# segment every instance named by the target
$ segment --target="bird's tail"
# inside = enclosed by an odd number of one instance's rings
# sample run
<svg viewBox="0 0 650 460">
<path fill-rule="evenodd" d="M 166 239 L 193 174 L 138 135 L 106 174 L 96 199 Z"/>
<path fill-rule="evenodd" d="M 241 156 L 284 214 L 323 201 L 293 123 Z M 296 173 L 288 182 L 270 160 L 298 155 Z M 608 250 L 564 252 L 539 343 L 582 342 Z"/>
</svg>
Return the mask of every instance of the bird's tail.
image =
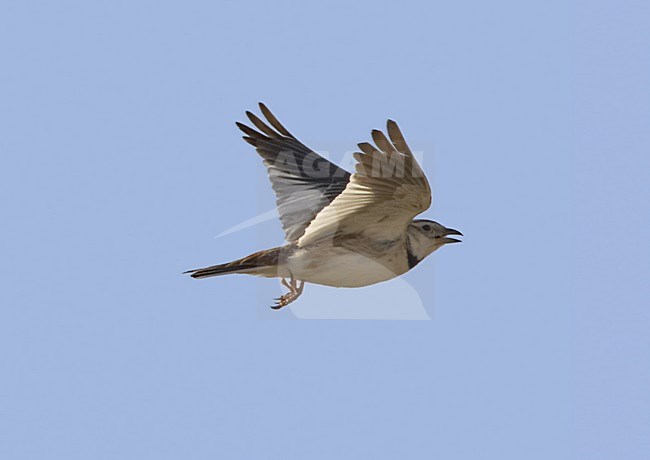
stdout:
<svg viewBox="0 0 650 460">
<path fill-rule="evenodd" d="M 281 252 L 287 247 L 279 247 L 272 249 L 261 251 L 231 262 L 187 271 L 183 274 L 189 274 L 193 278 L 204 278 L 236 273 L 258 275 L 266 276 L 266 272 L 275 272 Z"/>
<path fill-rule="evenodd" d="M 193 278 L 204 278 L 234 273 L 245 273 L 249 270 L 255 268 L 254 266 L 239 264 L 232 263 L 221 264 L 203 268 L 190 270 L 183 273 L 184 274 L 189 274 Z"/>
</svg>

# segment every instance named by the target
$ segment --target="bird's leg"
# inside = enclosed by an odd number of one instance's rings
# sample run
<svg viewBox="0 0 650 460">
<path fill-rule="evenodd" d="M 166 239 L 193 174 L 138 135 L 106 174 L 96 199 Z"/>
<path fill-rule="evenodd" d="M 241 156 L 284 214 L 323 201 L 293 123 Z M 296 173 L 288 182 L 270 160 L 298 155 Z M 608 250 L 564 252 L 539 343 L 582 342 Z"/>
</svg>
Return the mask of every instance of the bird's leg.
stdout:
<svg viewBox="0 0 650 460">
<path fill-rule="evenodd" d="M 292 286 L 295 290 L 296 294 L 296 298 L 302 294 L 305 284 L 305 282 L 292 279 L 292 283 L 291 284 Z"/>
<path fill-rule="evenodd" d="M 289 292 L 274 300 L 277 302 L 271 308 L 276 310 L 284 307 L 297 299 L 302 293 L 304 288 L 305 282 L 296 280 L 292 275 L 291 277 L 291 281 L 287 282 L 286 278 L 282 278 L 281 281 L 282 284 L 289 289 Z"/>
</svg>

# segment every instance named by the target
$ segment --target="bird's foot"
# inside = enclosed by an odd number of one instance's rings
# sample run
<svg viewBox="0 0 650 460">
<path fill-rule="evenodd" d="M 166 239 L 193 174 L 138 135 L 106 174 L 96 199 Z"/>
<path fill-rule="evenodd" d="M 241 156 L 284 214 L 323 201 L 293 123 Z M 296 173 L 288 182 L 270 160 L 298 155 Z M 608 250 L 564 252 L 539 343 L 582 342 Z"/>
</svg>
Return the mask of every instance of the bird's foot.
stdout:
<svg viewBox="0 0 650 460">
<path fill-rule="evenodd" d="M 272 309 L 277 310 L 286 306 L 296 300 L 302 293 L 304 288 L 305 282 L 296 280 L 293 277 L 289 283 L 285 278 L 281 279 L 282 284 L 289 289 L 289 292 L 283 295 L 278 298 L 274 299 L 276 301 L 275 305 L 271 306 Z"/>
</svg>

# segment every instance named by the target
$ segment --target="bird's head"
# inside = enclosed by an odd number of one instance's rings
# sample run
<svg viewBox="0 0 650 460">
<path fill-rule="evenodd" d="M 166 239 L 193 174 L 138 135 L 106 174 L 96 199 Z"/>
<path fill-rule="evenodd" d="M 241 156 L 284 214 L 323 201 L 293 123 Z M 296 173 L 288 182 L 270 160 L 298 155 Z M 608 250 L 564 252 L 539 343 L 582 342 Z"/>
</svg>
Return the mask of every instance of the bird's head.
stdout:
<svg viewBox="0 0 650 460">
<path fill-rule="evenodd" d="M 463 236 L 460 231 L 446 227 L 434 221 L 419 219 L 412 221 L 409 225 L 407 230 L 409 250 L 418 261 L 423 259 L 436 250 L 446 244 L 462 242 L 458 239 L 449 237 L 449 235 L 456 235 Z"/>
</svg>

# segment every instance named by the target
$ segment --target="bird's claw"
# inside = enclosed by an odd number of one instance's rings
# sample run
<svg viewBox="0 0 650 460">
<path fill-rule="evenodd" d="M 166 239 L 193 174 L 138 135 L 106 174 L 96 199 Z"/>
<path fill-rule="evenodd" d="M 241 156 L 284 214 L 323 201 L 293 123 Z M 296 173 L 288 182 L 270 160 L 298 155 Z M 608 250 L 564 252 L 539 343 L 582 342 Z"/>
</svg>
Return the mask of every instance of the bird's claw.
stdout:
<svg viewBox="0 0 650 460">
<path fill-rule="evenodd" d="M 276 310 L 280 309 L 286 306 L 296 300 L 301 294 L 304 288 L 305 282 L 296 280 L 293 277 L 289 283 L 285 278 L 282 278 L 281 281 L 283 285 L 289 289 L 289 292 L 279 297 L 274 299 L 275 304 L 269 308 Z"/>
</svg>

